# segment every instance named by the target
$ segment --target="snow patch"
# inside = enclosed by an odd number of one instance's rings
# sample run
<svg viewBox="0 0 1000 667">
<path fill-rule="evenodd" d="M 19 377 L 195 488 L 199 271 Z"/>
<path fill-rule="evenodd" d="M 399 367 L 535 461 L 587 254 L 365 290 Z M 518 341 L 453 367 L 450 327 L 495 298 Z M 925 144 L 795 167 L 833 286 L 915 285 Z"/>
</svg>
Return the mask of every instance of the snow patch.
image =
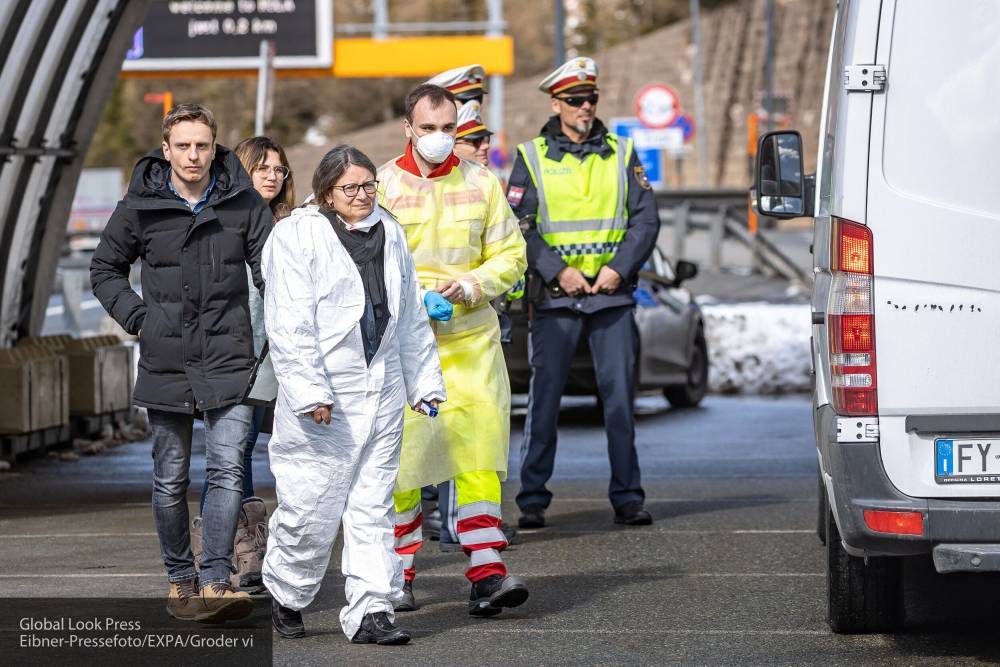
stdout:
<svg viewBox="0 0 1000 667">
<path fill-rule="evenodd" d="M 746 303 L 742 304 L 705 304 L 701 306 L 704 317 L 706 338 L 709 354 L 709 390 L 714 393 L 735 394 L 781 394 L 811 392 L 810 365 L 810 347 L 811 309 L 809 304 Z"/>
</svg>

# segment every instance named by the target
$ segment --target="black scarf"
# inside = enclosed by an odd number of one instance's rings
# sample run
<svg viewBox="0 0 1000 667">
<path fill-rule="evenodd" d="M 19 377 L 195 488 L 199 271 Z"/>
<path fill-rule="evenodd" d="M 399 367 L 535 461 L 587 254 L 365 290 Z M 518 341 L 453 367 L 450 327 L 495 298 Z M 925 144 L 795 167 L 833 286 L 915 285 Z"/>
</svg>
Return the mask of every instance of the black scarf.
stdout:
<svg viewBox="0 0 1000 667">
<path fill-rule="evenodd" d="M 376 352 L 386 329 L 390 315 L 384 275 L 384 257 L 385 231 L 381 221 L 366 230 L 349 231 L 333 211 L 327 211 L 326 215 L 343 246 L 357 266 L 364 287 L 366 302 L 365 310 L 360 321 L 366 358 L 366 363 L 370 363 Z"/>
<path fill-rule="evenodd" d="M 562 131 L 559 115 L 553 115 L 539 133 L 548 139 L 547 157 L 560 162 L 563 154 L 568 153 L 582 161 L 588 154 L 595 153 L 602 158 L 606 158 L 612 154 L 612 150 L 606 139 L 607 129 L 601 120 L 595 118 L 594 122 L 586 139 L 578 144 L 574 142 Z"/>
</svg>

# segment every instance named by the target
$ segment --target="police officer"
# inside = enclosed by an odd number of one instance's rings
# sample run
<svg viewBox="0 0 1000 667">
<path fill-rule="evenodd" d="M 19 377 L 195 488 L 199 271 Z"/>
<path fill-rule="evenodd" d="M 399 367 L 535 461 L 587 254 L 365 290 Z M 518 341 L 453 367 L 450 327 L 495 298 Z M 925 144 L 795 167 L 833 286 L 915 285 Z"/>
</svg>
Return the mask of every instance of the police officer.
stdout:
<svg viewBox="0 0 1000 667">
<path fill-rule="evenodd" d="M 552 116 L 535 139 L 520 145 L 510 178 L 507 198 L 518 218 L 530 217 L 525 236 L 531 278 L 527 296 L 533 305 L 529 347 L 532 366 L 528 413 L 521 453 L 520 491 L 517 497 L 521 528 L 542 528 L 545 524 L 545 512 L 553 495 L 545 486 L 552 474 L 555 457 L 560 400 L 580 337 L 588 336 L 604 416 L 611 471 L 609 493 L 616 523 L 647 526 L 653 520 L 645 508 L 635 444 L 633 406 L 638 341 L 633 294 L 637 273 L 653 251 L 660 225 L 654 195 L 630 140 L 612 134 L 596 116 L 599 95 L 596 64 L 588 57 L 574 58 L 545 78 L 538 87 L 551 97 Z"/>
</svg>

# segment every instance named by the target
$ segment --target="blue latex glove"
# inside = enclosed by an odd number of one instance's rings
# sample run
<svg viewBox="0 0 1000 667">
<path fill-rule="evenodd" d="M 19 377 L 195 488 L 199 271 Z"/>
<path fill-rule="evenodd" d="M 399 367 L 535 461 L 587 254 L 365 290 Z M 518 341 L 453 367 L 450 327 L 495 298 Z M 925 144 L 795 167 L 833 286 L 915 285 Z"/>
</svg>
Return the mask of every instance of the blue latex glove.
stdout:
<svg viewBox="0 0 1000 667">
<path fill-rule="evenodd" d="M 446 321 L 451 318 L 453 311 L 453 305 L 444 297 L 440 293 L 433 291 L 427 291 L 424 296 L 424 304 L 430 318 L 439 321 Z"/>
</svg>

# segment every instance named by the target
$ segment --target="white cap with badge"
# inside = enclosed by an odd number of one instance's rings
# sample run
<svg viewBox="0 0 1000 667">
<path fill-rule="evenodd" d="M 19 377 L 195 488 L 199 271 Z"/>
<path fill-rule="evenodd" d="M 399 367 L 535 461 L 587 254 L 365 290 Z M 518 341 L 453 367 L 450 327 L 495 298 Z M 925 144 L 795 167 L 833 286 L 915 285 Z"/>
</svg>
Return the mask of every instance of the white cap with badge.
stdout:
<svg viewBox="0 0 1000 667">
<path fill-rule="evenodd" d="M 478 64 L 473 64 L 452 69 L 441 73 L 429 79 L 426 83 L 440 86 L 452 92 L 459 101 L 463 103 L 481 97 L 486 92 L 484 88 L 485 72 L 484 68 Z"/>
<path fill-rule="evenodd" d="M 596 89 L 597 85 L 598 68 L 594 60 L 588 57 L 577 57 L 568 61 L 547 76 L 538 86 L 541 91 L 553 96 L 573 89 L 582 88 Z"/>
</svg>

